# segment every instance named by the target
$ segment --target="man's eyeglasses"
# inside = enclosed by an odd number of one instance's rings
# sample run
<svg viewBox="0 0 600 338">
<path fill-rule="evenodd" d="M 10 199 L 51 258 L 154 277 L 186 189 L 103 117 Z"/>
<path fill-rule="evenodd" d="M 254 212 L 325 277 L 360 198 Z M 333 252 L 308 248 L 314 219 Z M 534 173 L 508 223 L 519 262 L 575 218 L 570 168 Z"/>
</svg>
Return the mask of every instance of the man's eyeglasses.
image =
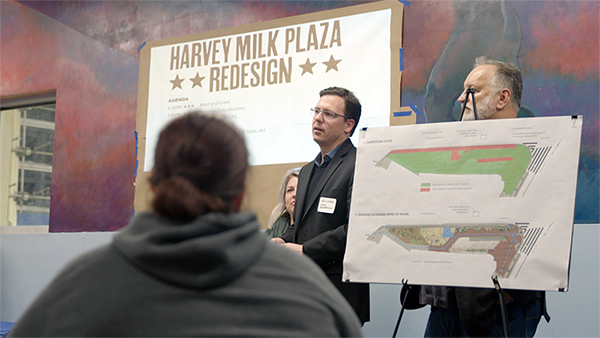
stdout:
<svg viewBox="0 0 600 338">
<path fill-rule="evenodd" d="M 345 119 L 350 119 L 349 117 L 342 115 L 334 113 L 328 110 L 322 110 L 318 108 L 312 108 L 310 109 L 311 113 L 311 116 L 315 117 L 322 113 L 325 120 L 332 120 L 337 116 L 341 117 Z"/>
</svg>

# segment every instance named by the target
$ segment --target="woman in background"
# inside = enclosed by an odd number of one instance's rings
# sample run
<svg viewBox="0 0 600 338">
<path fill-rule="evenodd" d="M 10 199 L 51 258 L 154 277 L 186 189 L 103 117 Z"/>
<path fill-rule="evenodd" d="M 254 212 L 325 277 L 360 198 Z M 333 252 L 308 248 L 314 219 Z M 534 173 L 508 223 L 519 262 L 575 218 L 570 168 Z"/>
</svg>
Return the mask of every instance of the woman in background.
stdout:
<svg viewBox="0 0 600 338">
<path fill-rule="evenodd" d="M 80 337 L 137 336 L 172 337 L 195 336 L 303 336 L 307 337 L 362 336 L 359 322 L 352 309 L 337 290 L 313 262 L 284 248 L 265 240 L 254 212 L 240 210 L 248 165 L 248 155 L 242 134 L 229 123 L 215 116 L 191 113 L 174 120 L 161 131 L 156 148 L 155 165 L 150 180 L 153 192 L 152 211 L 138 213 L 128 226 L 113 237 L 113 242 L 81 256 L 65 267 L 17 322 L 10 336 L 76 336 Z"/>
<path fill-rule="evenodd" d="M 299 168 L 295 168 L 287 171 L 282 180 L 280 187 L 278 198 L 279 199 L 278 204 L 273 210 L 268 223 L 268 227 L 265 231 L 265 233 L 269 239 L 281 237 L 283 233 L 287 230 L 288 226 L 294 222 L 293 216 L 295 204 L 296 190 L 298 180 Z"/>
</svg>

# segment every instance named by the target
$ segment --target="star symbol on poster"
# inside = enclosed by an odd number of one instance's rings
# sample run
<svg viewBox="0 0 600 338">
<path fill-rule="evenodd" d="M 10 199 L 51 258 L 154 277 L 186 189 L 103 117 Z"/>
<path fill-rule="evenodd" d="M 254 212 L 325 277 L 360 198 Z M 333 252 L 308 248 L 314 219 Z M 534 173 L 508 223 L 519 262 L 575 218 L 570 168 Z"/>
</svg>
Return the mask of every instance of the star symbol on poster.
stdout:
<svg viewBox="0 0 600 338">
<path fill-rule="evenodd" d="M 194 88 L 196 86 L 202 87 L 202 80 L 206 78 L 204 77 L 200 77 L 198 71 L 195 77 L 190 79 L 193 83 L 192 88 Z"/>
<path fill-rule="evenodd" d="M 325 62 L 323 62 L 327 67 L 326 72 L 327 72 L 332 69 L 338 71 L 337 64 L 342 61 L 341 59 L 337 60 L 336 61 L 333 57 L 333 55 L 331 55 L 329 61 Z"/>
<path fill-rule="evenodd" d="M 313 74 L 313 68 L 316 64 L 316 62 L 314 63 L 310 63 L 310 59 L 308 58 L 307 57 L 306 63 L 302 65 L 299 65 L 303 70 L 301 75 L 303 75 L 308 72 L 308 73 Z"/>
<path fill-rule="evenodd" d="M 173 90 L 178 87 L 178 88 L 182 89 L 181 83 L 182 83 L 184 79 L 179 79 L 178 74 L 175 79 L 170 81 L 173 85 L 172 90 Z"/>
</svg>

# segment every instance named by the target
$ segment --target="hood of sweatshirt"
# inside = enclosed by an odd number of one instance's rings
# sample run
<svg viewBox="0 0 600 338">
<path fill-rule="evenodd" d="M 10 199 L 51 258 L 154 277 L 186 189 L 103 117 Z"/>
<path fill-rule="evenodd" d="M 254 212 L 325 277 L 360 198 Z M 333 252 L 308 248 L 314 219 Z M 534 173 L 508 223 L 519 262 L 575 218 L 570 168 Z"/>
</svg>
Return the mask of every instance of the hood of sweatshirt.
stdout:
<svg viewBox="0 0 600 338">
<path fill-rule="evenodd" d="M 141 270 L 157 278 L 177 285 L 199 289 L 206 289 L 226 284 L 243 274 L 259 257 L 266 247 L 267 241 L 264 235 L 259 230 L 259 224 L 254 213 L 248 212 L 228 214 L 211 213 L 200 216 L 191 222 L 183 224 L 174 222 L 156 214 L 147 212 L 137 215 L 125 229 L 114 237 L 112 245 L 134 265 Z"/>
</svg>

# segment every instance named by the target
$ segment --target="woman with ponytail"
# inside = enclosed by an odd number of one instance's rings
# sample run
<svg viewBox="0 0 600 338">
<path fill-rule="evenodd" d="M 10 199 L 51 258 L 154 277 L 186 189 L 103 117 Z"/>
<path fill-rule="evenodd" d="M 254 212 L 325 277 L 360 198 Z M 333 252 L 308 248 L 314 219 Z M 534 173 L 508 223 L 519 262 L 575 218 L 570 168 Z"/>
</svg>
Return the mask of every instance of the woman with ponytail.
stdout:
<svg viewBox="0 0 600 338">
<path fill-rule="evenodd" d="M 17 322 L 10 336 L 78 336 L 82 337 L 139 336 L 172 337 L 195 336 L 312 336 L 317 337 L 362 336 L 359 322 L 351 307 L 316 265 L 310 260 L 266 240 L 254 213 L 240 210 L 248 165 L 248 153 L 241 132 L 221 117 L 193 112 L 171 121 L 160 133 L 150 183 L 154 193 L 151 211 L 139 213 L 121 232 L 115 235 L 112 243 L 80 256 L 64 268 Z"/>
</svg>

